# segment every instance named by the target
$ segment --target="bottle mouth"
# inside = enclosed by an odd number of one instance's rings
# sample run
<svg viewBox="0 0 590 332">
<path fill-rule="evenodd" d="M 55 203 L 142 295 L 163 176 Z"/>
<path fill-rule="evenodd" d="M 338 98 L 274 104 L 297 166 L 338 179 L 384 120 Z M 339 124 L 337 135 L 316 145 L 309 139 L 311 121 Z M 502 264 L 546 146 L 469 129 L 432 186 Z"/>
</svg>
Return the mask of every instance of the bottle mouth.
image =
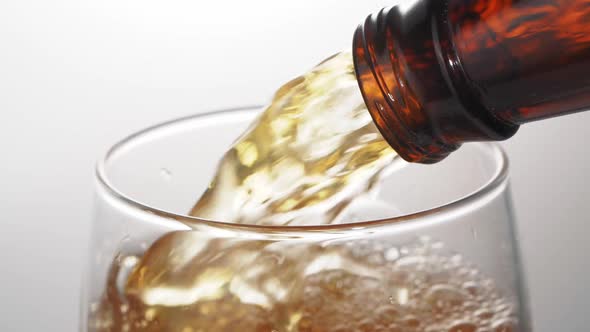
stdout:
<svg viewBox="0 0 590 332">
<path fill-rule="evenodd" d="M 458 148 L 461 144 L 449 144 L 438 139 L 432 135 L 428 135 L 415 129 L 415 127 L 423 126 L 425 121 L 424 113 L 417 99 L 406 88 L 394 67 L 395 56 L 386 47 L 378 55 L 374 46 L 377 42 L 383 45 L 392 41 L 380 40 L 376 38 L 385 38 L 386 34 L 382 31 L 375 31 L 379 21 L 383 20 L 383 16 L 388 15 L 383 9 L 379 14 L 369 16 L 363 24 L 359 25 L 355 32 L 353 40 L 353 58 L 357 81 L 366 105 L 376 126 L 390 146 L 404 159 L 409 162 L 429 164 L 441 161 Z M 387 70 L 377 62 L 389 61 Z M 386 59 L 380 61 L 379 57 Z"/>
<path fill-rule="evenodd" d="M 465 142 L 502 140 L 512 136 L 519 126 L 498 119 L 481 101 L 480 90 L 469 77 L 456 50 L 446 11 L 446 1 L 419 1 L 411 8 L 390 7 L 368 17 L 356 30 L 353 40 L 353 57 L 357 80 L 366 105 L 377 127 L 387 141 L 406 161 L 426 164 L 435 163 L 445 158 Z"/>
</svg>

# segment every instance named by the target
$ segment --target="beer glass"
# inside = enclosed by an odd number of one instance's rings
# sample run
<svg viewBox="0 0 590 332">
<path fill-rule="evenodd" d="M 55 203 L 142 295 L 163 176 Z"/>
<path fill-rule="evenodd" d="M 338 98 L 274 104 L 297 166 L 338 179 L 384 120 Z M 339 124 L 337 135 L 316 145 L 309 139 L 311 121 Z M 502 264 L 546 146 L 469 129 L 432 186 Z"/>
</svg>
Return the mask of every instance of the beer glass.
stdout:
<svg viewBox="0 0 590 332">
<path fill-rule="evenodd" d="M 207 220 L 186 216 L 189 210 L 209 183 L 219 159 L 235 139 L 262 110 L 257 106 L 191 116 L 158 125 L 134 134 L 114 145 L 97 165 L 94 218 L 82 296 L 81 331 L 276 332 L 440 332 L 531 332 L 508 181 L 508 160 L 498 145 L 485 143 L 467 144 L 437 165 L 406 165 L 387 176 L 377 191 L 354 202 L 346 212 L 347 223 L 316 226 L 265 226 L 233 224 L 222 220 Z"/>
</svg>

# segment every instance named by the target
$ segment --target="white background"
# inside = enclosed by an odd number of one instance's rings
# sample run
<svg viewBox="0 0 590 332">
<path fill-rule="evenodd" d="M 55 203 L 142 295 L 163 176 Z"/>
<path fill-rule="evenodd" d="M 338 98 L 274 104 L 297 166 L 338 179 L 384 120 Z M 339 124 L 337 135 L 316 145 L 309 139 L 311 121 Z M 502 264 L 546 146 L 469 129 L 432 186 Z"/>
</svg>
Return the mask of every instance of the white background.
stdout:
<svg viewBox="0 0 590 332">
<path fill-rule="evenodd" d="M 0 1 L 0 331 L 77 331 L 79 275 L 91 214 L 93 163 L 109 144 L 133 131 L 160 121 L 212 109 L 265 102 L 280 84 L 300 73 L 331 53 L 349 47 L 354 27 L 368 14 L 391 1 L 344 1 L 340 0 L 292 1 L 105 0 L 99 1 L 65 0 Z M 536 332 L 587 331 L 590 318 L 589 259 L 590 185 L 588 148 L 590 112 L 527 125 L 505 145 L 511 157 L 514 198 L 531 296 Z"/>
</svg>

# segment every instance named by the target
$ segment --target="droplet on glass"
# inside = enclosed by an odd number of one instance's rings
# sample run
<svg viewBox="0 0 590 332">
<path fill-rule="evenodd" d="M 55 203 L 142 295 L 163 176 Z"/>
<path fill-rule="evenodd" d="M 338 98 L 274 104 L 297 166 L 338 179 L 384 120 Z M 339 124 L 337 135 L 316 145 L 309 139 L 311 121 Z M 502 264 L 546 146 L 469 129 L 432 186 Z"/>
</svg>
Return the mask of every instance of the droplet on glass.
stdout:
<svg viewBox="0 0 590 332">
<path fill-rule="evenodd" d="M 476 228 L 475 227 L 471 227 L 471 234 L 473 239 L 476 240 L 478 239 L 478 233 Z"/>
<path fill-rule="evenodd" d="M 394 247 L 389 249 L 385 252 L 385 259 L 388 261 L 394 261 L 400 257 L 400 254 L 398 249 Z"/>
<path fill-rule="evenodd" d="M 173 175 L 173 174 L 169 169 L 165 168 L 161 168 L 160 171 L 160 176 L 166 181 L 170 181 Z"/>
</svg>

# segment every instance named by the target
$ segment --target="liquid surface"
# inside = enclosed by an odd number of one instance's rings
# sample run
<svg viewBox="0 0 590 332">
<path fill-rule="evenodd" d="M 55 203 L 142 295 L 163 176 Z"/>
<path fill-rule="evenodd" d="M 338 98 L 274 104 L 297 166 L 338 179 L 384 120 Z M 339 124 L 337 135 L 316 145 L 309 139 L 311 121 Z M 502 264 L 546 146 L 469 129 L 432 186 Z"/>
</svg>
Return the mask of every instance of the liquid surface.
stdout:
<svg viewBox="0 0 590 332">
<path fill-rule="evenodd" d="M 351 54 L 341 53 L 326 60 L 304 75 L 289 82 L 277 91 L 271 103 L 262 114 L 225 154 L 220 163 L 212 183 L 192 210 L 191 215 L 207 219 L 245 224 L 276 225 L 332 224 L 340 222 L 339 217 L 355 198 L 370 193 L 379 179 L 388 168 L 398 166 L 403 162 L 378 132 L 365 106 L 357 84 Z"/>
<path fill-rule="evenodd" d="M 502 297 L 493 282 L 459 256 L 445 252 L 443 244 L 424 239 L 409 245 L 400 247 L 375 240 L 325 244 L 304 242 L 284 242 L 241 240 L 233 238 L 209 239 L 199 232 L 177 232 L 163 236 L 140 258 L 135 256 L 119 257 L 110 272 L 108 288 L 101 302 L 96 305 L 90 324 L 90 331 L 269 332 L 440 332 L 508 332 L 517 331 L 515 308 L 510 301 Z M 116 281 L 129 274 L 123 283 L 119 285 Z"/>
<path fill-rule="evenodd" d="M 444 244 L 424 239 L 402 246 L 376 238 L 321 241 L 308 238 L 282 241 L 211 233 L 196 230 L 170 233 L 161 237 L 142 254 L 122 253 L 116 257 L 110 269 L 104 294 L 90 309 L 88 330 L 98 332 L 148 331 L 210 332 L 516 332 L 516 310 L 512 300 L 502 296 L 493 282 L 458 255 L 444 249 Z M 347 208 L 360 197 L 368 198 L 387 169 L 401 160 L 378 133 L 364 105 L 355 82 L 350 54 L 340 54 L 322 63 L 305 75 L 288 83 L 279 90 L 268 108 L 236 142 L 224 156 L 213 181 L 191 212 L 195 216 L 238 223 L 274 225 L 333 224 L 347 221 Z"/>
</svg>

